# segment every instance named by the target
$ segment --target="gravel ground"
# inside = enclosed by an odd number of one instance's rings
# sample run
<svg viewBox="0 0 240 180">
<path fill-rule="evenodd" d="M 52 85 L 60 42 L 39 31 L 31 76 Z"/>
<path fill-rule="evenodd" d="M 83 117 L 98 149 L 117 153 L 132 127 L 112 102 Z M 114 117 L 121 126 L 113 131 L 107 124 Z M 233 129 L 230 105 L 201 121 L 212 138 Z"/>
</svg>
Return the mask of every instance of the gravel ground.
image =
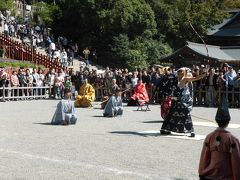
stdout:
<svg viewBox="0 0 240 180">
<path fill-rule="evenodd" d="M 142 135 L 137 132 L 159 130 L 161 126 L 161 121 L 159 107 L 158 105 L 150 106 L 151 112 L 137 112 L 135 107 L 125 107 L 123 116 L 116 118 L 102 118 L 102 112 L 97 105 L 99 103 L 94 103 L 94 108 L 76 109 L 78 120 L 77 125 L 73 126 L 53 126 L 49 124 L 55 110 L 58 101 L 52 100 L 37 100 L 35 101 L 21 101 L 0 103 L 0 179 L 15 179 L 19 180 L 32 179 L 36 180 L 57 179 L 72 180 L 76 179 L 121 180 L 139 180 L 143 179 L 170 180 L 198 180 L 198 174 L 197 172 L 200 153 L 203 141 L 189 140 L 170 138 L 164 138 L 160 136 Z M 204 121 L 213 120 L 217 109 L 211 108 L 207 108 L 195 107 L 192 113 L 194 121 Z M 205 135 L 215 129 L 214 127 L 195 126 L 196 134 Z M 239 124 L 239 109 L 231 109 L 232 119 L 232 123 Z M 240 135 L 239 129 L 230 129 L 239 139 Z"/>
</svg>

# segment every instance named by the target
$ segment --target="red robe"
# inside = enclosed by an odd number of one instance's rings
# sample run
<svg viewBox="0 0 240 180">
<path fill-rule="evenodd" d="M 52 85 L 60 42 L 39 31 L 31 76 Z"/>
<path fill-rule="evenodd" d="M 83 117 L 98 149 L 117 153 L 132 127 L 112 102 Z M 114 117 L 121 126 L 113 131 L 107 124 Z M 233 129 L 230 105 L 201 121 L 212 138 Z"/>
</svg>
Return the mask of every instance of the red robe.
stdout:
<svg viewBox="0 0 240 180">
<path fill-rule="evenodd" d="M 140 105 L 142 105 L 149 101 L 148 93 L 147 93 L 146 89 L 145 84 L 141 83 L 142 84 L 137 84 L 135 88 L 135 90 L 133 96 L 131 97 L 132 99 L 137 100 L 139 101 Z"/>
<path fill-rule="evenodd" d="M 205 140 L 204 143 L 201 155 L 199 167 L 199 175 L 209 179 L 234 180 L 239 180 L 240 178 L 240 145 L 239 140 L 235 137 L 229 132 L 223 129 L 218 128 L 213 132 L 208 135 Z"/>
</svg>

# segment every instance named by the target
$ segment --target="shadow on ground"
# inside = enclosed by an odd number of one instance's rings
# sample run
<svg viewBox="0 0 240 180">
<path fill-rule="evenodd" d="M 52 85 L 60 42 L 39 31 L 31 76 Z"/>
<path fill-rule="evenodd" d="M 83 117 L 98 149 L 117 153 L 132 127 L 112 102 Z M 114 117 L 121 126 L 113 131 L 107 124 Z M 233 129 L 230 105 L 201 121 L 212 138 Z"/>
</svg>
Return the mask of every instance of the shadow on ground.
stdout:
<svg viewBox="0 0 240 180">
<path fill-rule="evenodd" d="M 158 120 L 154 121 L 142 121 L 142 123 L 163 123 L 165 121 L 161 120 L 156 121 Z"/>
<path fill-rule="evenodd" d="M 43 125 L 49 125 L 54 126 L 54 125 L 50 123 L 52 122 L 46 122 L 44 123 L 34 123 L 32 124 Z"/>
<path fill-rule="evenodd" d="M 127 135 L 136 135 L 145 137 L 152 136 L 159 136 L 160 135 L 160 131 L 159 133 L 154 133 L 142 132 L 128 131 L 111 131 L 113 132 L 108 132 L 112 134 Z"/>
<path fill-rule="evenodd" d="M 103 115 L 94 115 L 91 117 L 103 117 Z"/>
</svg>

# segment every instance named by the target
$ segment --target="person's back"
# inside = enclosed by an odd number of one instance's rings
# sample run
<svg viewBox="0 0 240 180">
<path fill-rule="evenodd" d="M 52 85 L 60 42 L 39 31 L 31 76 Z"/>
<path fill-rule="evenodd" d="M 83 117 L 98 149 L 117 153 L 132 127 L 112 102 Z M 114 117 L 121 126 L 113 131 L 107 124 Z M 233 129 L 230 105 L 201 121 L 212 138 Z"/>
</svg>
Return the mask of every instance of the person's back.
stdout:
<svg viewBox="0 0 240 180">
<path fill-rule="evenodd" d="M 215 119 L 218 124 L 219 128 L 218 128 L 207 136 L 204 142 L 201 155 L 199 167 L 199 172 L 200 180 L 240 180 L 240 144 L 238 139 L 232 135 L 229 131 L 225 130 L 228 125 L 230 120 L 230 116 L 228 110 L 226 106 L 227 104 L 226 100 L 222 102 L 222 107 L 219 108 Z"/>
<path fill-rule="evenodd" d="M 240 170 L 240 145 L 238 140 L 229 132 L 222 128 L 219 128 L 207 136 L 205 140 L 204 145 L 202 152 L 200 161 L 199 172 L 200 176 L 204 176 L 207 179 L 229 179 L 238 180 L 236 179 L 240 177 L 239 168 Z"/>
</svg>

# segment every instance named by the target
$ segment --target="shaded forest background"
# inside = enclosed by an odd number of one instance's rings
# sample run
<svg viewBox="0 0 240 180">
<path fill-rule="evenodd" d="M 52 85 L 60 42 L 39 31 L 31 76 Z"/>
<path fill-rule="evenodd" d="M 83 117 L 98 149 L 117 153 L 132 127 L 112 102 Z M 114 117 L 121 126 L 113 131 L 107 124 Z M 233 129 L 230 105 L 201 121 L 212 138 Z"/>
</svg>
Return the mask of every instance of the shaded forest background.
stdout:
<svg viewBox="0 0 240 180">
<path fill-rule="evenodd" d="M 28 3 L 40 7 L 38 11 L 34 13 L 34 17 L 40 17 L 42 24 L 51 28 L 55 36 L 65 36 L 78 43 L 81 50 L 88 46 L 91 49 L 96 49 L 99 63 L 103 65 L 117 66 L 133 68 L 145 68 L 153 64 L 160 64 L 159 59 L 163 56 L 185 45 L 186 41 L 201 42 L 198 37 L 193 31 L 190 26 L 190 22 L 204 39 L 205 38 L 207 29 L 214 25 L 222 22 L 228 15 L 225 10 L 240 8 L 240 0 L 55 0 L 54 4 L 52 0 L 47 0 L 40 2 L 30 0 L 26 1 Z M 3 0 L 0 4 L 0 9 L 7 5 L 11 0 Z M 35 18 L 34 23 L 39 24 L 39 18 Z"/>
</svg>

